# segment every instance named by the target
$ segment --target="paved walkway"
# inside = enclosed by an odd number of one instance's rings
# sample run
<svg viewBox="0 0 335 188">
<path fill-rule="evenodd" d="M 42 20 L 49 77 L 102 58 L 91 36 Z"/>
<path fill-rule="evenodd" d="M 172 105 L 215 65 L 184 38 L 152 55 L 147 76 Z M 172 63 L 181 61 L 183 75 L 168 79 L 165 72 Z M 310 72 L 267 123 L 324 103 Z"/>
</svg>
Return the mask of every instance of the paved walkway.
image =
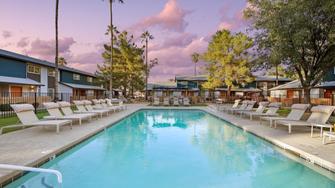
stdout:
<svg viewBox="0 0 335 188">
<path fill-rule="evenodd" d="M 71 131 L 67 126 L 62 128 L 60 133 L 56 134 L 54 129 L 47 130 L 40 127 L 30 128 L 6 134 L 0 136 L 0 163 L 5 164 L 12 164 L 30 166 L 35 166 L 42 163 L 65 150 L 84 140 L 125 117 L 140 109 L 147 108 L 155 108 L 149 107 L 144 104 L 133 104 L 128 106 L 128 110 L 116 113 L 107 117 L 81 125 L 75 125 Z M 324 167 L 335 171 L 335 143 L 331 144 L 323 145 L 320 137 L 310 138 L 310 128 L 294 128 L 290 136 L 287 132 L 287 127 L 278 127 L 277 129 L 271 128 L 267 125 L 260 125 L 258 121 L 251 121 L 248 119 L 216 111 L 213 105 L 208 107 L 185 107 L 188 109 L 201 109 L 226 120 L 242 128 L 298 155 L 308 159 L 317 164 Z M 8 181 L 12 176 L 20 174 L 12 171 L 4 170 L 0 170 L 0 188 L 1 182 Z M 157 107 L 161 109 L 166 107 Z"/>
</svg>

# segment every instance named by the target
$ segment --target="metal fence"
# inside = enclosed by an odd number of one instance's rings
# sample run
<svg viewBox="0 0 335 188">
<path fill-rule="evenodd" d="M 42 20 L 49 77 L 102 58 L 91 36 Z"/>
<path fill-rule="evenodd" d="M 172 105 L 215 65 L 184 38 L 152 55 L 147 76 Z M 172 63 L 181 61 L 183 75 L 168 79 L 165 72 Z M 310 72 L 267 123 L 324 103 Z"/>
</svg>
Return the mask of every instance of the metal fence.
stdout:
<svg viewBox="0 0 335 188">
<path fill-rule="evenodd" d="M 293 104 L 300 103 L 304 103 L 305 98 L 302 96 L 293 96 L 289 97 L 284 95 L 279 95 L 277 96 L 273 96 L 268 98 L 269 101 L 272 102 L 280 102 L 284 105 L 283 106 L 289 107 Z M 310 103 L 313 105 L 335 105 L 335 96 L 333 93 L 331 96 L 325 97 L 320 97 L 320 95 L 310 95 Z"/>
<path fill-rule="evenodd" d="M 85 100 L 85 99 L 89 100 L 97 98 L 98 99 L 107 97 L 106 94 L 94 95 L 74 95 L 71 93 L 59 93 L 55 95 L 54 93 L 29 92 L 0 92 L 0 118 L 16 116 L 14 112 L 10 106 L 12 104 L 22 104 L 26 103 L 31 104 L 35 107 L 35 112 L 42 111 L 44 110 L 43 103 L 45 102 L 49 102 L 57 100 L 60 101 L 64 101 L 71 102 L 74 100 Z"/>
</svg>

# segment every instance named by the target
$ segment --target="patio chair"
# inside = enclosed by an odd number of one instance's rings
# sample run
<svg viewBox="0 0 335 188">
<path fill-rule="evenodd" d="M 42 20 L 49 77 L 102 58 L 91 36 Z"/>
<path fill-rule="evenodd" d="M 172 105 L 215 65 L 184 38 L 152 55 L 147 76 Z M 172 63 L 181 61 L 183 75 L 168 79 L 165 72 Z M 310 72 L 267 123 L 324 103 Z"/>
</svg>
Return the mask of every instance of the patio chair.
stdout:
<svg viewBox="0 0 335 188">
<path fill-rule="evenodd" d="M 239 110 L 235 110 L 234 113 L 241 114 L 244 112 L 253 111 L 253 109 L 256 103 L 256 101 L 248 101 L 248 103 L 245 109 Z"/>
<path fill-rule="evenodd" d="M 275 102 L 274 103 L 270 103 L 268 106 L 268 110 L 265 113 L 261 112 L 247 112 L 244 114 L 249 115 L 251 121 L 255 116 L 258 117 L 264 116 L 269 117 L 278 116 L 277 111 L 280 109 L 281 103 Z"/>
<path fill-rule="evenodd" d="M 250 110 L 238 111 L 236 111 L 242 115 L 240 116 L 246 115 L 244 114 L 255 113 L 263 113 L 267 106 L 268 106 L 269 102 L 259 102 L 258 108 L 254 111 L 252 110 L 251 112 Z"/>
<path fill-rule="evenodd" d="M 235 111 L 241 110 L 245 110 L 248 105 L 248 103 L 251 101 L 247 100 L 243 100 L 241 105 L 236 107 L 237 108 L 228 108 L 227 110 L 228 114 L 230 111 L 233 115 Z"/>
<path fill-rule="evenodd" d="M 186 106 L 190 106 L 190 101 L 188 97 L 184 97 L 186 98 L 183 98 L 183 105 Z"/>
<path fill-rule="evenodd" d="M 122 109 L 120 110 L 126 110 L 127 109 L 127 105 L 125 105 L 123 100 L 120 99 L 119 102 L 118 106 Z"/>
<path fill-rule="evenodd" d="M 56 128 L 56 132 L 59 133 L 60 131 L 60 127 L 64 126 L 65 125 L 70 125 L 70 126 L 72 130 L 72 121 L 70 120 L 39 120 L 35 113 L 34 114 L 34 109 L 33 105 L 29 104 L 10 104 L 11 107 L 14 111 L 22 124 L 23 125 L 16 125 L 6 126 L 1 128 L 0 133 L 2 133 L 5 128 L 9 128 L 20 127 L 24 128 L 27 127 L 37 127 L 35 126 L 48 127 L 55 126 Z"/>
<path fill-rule="evenodd" d="M 82 124 L 82 120 L 91 120 L 92 116 L 91 116 L 87 114 L 75 114 L 63 115 L 61 111 L 59 110 L 60 104 L 52 102 L 45 102 L 47 103 L 43 103 L 43 105 L 46 109 L 50 116 L 45 116 L 44 119 L 57 120 L 67 120 L 78 121 L 80 126 Z"/>
<path fill-rule="evenodd" d="M 326 139 L 328 136 L 328 140 L 331 141 L 332 141 L 332 138 L 335 138 L 335 133 L 333 132 L 325 132 L 323 135 L 323 142 L 322 140 L 323 144 L 326 144 Z"/>
<path fill-rule="evenodd" d="M 155 97 L 154 99 L 153 106 L 159 106 L 160 105 L 160 101 L 159 98 Z"/>
<path fill-rule="evenodd" d="M 164 106 L 169 106 L 170 104 L 170 98 L 169 97 L 165 97 L 163 103 Z"/>
<path fill-rule="evenodd" d="M 73 111 L 71 108 L 71 104 L 68 102 L 65 101 L 61 101 L 56 103 L 59 104 L 60 108 L 64 115 L 69 116 L 71 115 L 82 114 L 86 116 L 88 116 L 92 119 L 94 117 L 98 117 L 98 114 L 97 113 L 93 113 L 81 112 L 77 110 L 78 111 Z"/>
<path fill-rule="evenodd" d="M 292 120 L 296 121 L 301 120 L 301 119 L 306 111 L 310 106 L 309 104 L 294 104 L 291 106 L 291 110 L 289 114 L 285 117 L 260 117 L 260 124 L 262 124 L 262 120 L 269 121 L 270 123 L 270 127 L 272 127 L 274 121 L 281 120 Z M 275 127 L 276 129 L 276 126 Z"/>
<path fill-rule="evenodd" d="M 113 104 L 111 99 L 107 99 L 107 97 L 105 100 L 108 107 L 112 107 L 116 109 L 115 110 L 119 111 L 122 110 L 122 107 L 118 106 L 120 105 L 115 105 Z"/>
<path fill-rule="evenodd" d="M 325 125 L 328 120 L 335 109 L 335 106 L 317 105 L 319 106 L 316 106 L 311 109 L 312 113 L 309 118 L 308 117 L 307 121 L 281 120 L 275 121 L 275 126 L 279 125 L 278 124 L 287 126 L 288 128 L 288 133 L 291 133 L 291 130 L 293 126 L 304 126 L 302 127 L 311 126 L 314 124 Z M 329 127 L 332 125 L 328 125 Z"/>
<path fill-rule="evenodd" d="M 78 110 L 77 112 L 82 113 L 94 113 L 99 115 L 101 119 L 103 116 L 103 114 L 107 114 L 108 116 L 108 111 L 102 110 L 94 110 L 92 106 L 91 107 L 91 102 L 89 101 L 73 101 L 73 102 Z"/>
<path fill-rule="evenodd" d="M 222 104 L 220 109 L 219 107 L 219 111 L 225 111 L 229 109 L 236 109 L 238 106 L 241 100 L 240 99 L 236 99 L 238 100 L 235 100 L 233 105 L 232 106 L 228 105 L 230 106 L 224 106 Z"/>
<path fill-rule="evenodd" d="M 179 106 L 180 105 L 179 102 L 179 98 L 175 97 L 174 99 L 173 97 L 173 105 L 175 106 Z"/>
<path fill-rule="evenodd" d="M 105 102 L 103 99 L 103 101 L 99 99 L 92 99 L 92 101 L 94 105 L 93 106 L 92 105 L 93 109 L 102 110 L 108 110 L 110 112 L 115 112 L 115 108 L 113 107 L 108 107 L 107 105 L 103 105 L 103 102 Z"/>
</svg>

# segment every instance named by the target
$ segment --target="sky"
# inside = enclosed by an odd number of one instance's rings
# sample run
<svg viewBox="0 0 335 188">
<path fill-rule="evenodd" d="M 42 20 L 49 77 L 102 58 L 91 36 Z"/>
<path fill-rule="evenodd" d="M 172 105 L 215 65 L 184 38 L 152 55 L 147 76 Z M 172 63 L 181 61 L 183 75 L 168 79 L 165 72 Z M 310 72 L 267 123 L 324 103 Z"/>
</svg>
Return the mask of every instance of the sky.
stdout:
<svg viewBox="0 0 335 188">
<path fill-rule="evenodd" d="M 243 19 L 242 12 L 247 5 L 246 0 L 125 0 L 125 4 L 114 4 L 114 25 L 121 30 L 126 30 L 138 38 L 142 32 L 147 30 L 154 36 L 154 40 L 150 41 L 149 48 L 149 59 L 158 58 L 159 64 L 151 70 L 150 82 L 160 82 L 173 79 L 175 75 L 189 75 L 194 73 L 194 65 L 191 59 L 191 54 L 195 52 L 200 53 L 205 51 L 211 36 L 219 29 L 228 29 L 234 32 L 246 32 L 247 22 Z M 109 11 L 108 0 L 60 0 L 59 13 L 59 45 L 60 56 L 65 57 L 70 67 L 93 73 L 97 70 L 97 65 L 103 62 L 101 55 L 103 51 L 103 44 L 109 42 L 109 36 L 105 35 L 109 19 Z M 55 0 L 0 0 L 0 49 L 11 51 L 53 62 L 54 58 L 54 37 L 55 33 L 54 18 Z M 198 74 L 204 73 L 204 63 L 200 62 L 198 70 Z"/>
</svg>

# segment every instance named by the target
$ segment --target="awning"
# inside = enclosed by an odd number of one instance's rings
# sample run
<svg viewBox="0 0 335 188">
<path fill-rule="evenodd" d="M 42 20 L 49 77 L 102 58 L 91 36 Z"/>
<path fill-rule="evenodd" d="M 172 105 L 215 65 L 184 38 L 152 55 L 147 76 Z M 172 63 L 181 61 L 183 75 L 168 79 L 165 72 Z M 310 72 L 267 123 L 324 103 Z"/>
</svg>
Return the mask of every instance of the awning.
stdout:
<svg viewBox="0 0 335 188">
<path fill-rule="evenodd" d="M 27 78 L 20 78 L 14 77 L 0 76 L 0 83 L 14 84 L 27 85 L 42 86 L 44 85 L 40 83 L 31 79 Z"/>
<path fill-rule="evenodd" d="M 260 92 L 263 90 L 256 88 L 232 88 L 231 91 L 236 92 Z M 216 88 L 215 91 L 228 91 L 228 89 L 226 88 Z"/>
<path fill-rule="evenodd" d="M 62 84 L 69 87 L 76 89 L 80 89 L 93 90 L 106 90 L 103 88 L 98 86 L 90 85 L 75 84 L 71 83 L 67 83 L 61 82 L 61 84 Z"/>
</svg>

